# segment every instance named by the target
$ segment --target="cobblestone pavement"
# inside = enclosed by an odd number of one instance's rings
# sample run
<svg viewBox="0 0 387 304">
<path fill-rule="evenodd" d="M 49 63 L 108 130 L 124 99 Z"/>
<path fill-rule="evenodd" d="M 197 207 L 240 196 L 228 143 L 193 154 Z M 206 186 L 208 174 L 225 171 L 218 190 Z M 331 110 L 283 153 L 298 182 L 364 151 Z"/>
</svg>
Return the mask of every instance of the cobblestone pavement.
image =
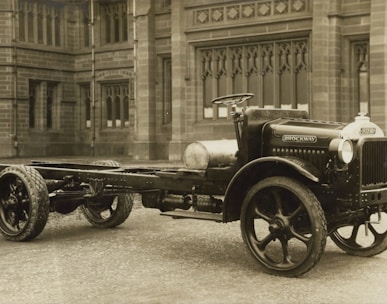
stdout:
<svg viewBox="0 0 387 304">
<path fill-rule="evenodd" d="M 202 303 L 206 304 L 219 303 L 320 303 L 339 304 L 387 303 L 387 251 L 373 258 L 352 257 L 342 252 L 329 240 L 321 260 L 313 270 L 300 278 L 293 279 L 271 276 L 263 273 L 247 253 L 240 234 L 239 222 L 225 224 L 185 219 L 176 220 L 161 216 L 157 210 L 143 208 L 137 200 L 132 213 L 127 221 L 117 228 L 105 230 L 91 227 L 77 210 L 69 215 L 51 214 L 46 227 L 40 236 L 31 242 L 23 243 L 8 242 L 0 238 L 1 273 L 0 278 L 0 303 L 113 303 Z"/>
</svg>

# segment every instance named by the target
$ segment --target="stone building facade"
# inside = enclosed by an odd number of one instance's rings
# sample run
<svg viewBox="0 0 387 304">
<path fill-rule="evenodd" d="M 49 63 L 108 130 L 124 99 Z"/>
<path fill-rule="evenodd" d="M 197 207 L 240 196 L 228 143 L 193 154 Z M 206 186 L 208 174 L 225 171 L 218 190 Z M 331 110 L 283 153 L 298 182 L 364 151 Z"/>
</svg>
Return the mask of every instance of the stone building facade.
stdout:
<svg viewBox="0 0 387 304">
<path fill-rule="evenodd" d="M 217 96 L 250 91 L 255 94 L 249 105 L 270 108 L 296 108 L 308 110 L 312 119 L 335 120 L 349 122 L 359 111 L 369 113 L 373 120 L 387 131 L 387 26 L 386 22 L 387 2 L 382 0 L 103 0 L 2 0 L 0 6 L 0 157 L 23 156 L 97 155 L 122 156 L 137 159 L 180 159 L 186 144 L 194 140 L 233 138 L 233 128 L 227 107 L 213 106 L 210 101 Z"/>
</svg>

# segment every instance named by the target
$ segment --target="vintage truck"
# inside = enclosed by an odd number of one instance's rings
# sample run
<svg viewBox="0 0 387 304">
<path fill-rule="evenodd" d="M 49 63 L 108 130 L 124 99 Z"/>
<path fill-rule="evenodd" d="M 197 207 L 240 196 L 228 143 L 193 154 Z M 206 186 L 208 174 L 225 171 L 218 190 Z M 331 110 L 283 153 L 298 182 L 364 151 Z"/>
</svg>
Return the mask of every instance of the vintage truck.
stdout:
<svg viewBox="0 0 387 304">
<path fill-rule="evenodd" d="M 105 228 L 114 227 L 124 222 L 132 211 L 134 193 L 140 193 L 143 207 L 161 209 L 161 214 L 179 218 L 188 218 L 217 221 L 225 223 L 239 220 L 243 239 L 249 251 L 264 271 L 272 274 L 291 277 L 300 276 L 313 268 L 322 256 L 328 235 L 338 247 L 350 254 L 360 256 L 373 256 L 387 249 L 387 139 L 379 127 L 362 114 L 356 117 L 354 122 L 348 124 L 333 122 L 309 120 L 307 112 L 296 110 L 264 109 L 246 106 L 252 94 L 243 93 L 214 98 L 213 103 L 231 108 L 236 137 L 235 140 L 201 141 L 188 144 L 183 156 L 183 166 L 176 168 L 162 168 L 122 166 L 116 162 L 108 160 L 91 164 L 60 163 L 37 161 L 24 165 L 0 164 L 0 232 L 9 241 L 26 241 L 37 237 L 43 230 L 50 212 L 69 213 L 80 207 L 86 218 L 93 226 Z"/>
</svg>

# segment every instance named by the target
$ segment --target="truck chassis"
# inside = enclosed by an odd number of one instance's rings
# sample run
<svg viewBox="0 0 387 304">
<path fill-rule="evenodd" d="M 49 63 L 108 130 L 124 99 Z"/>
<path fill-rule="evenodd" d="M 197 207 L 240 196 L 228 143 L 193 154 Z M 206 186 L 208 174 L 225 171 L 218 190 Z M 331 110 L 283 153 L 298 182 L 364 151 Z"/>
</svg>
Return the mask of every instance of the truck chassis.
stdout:
<svg viewBox="0 0 387 304">
<path fill-rule="evenodd" d="M 240 219 L 242 237 L 251 255 L 265 271 L 272 274 L 293 277 L 302 275 L 312 269 L 318 262 L 324 250 L 329 235 L 335 244 L 347 253 L 360 256 L 372 256 L 387 250 L 387 188 L 360 189 L 360 195 L 355 197 L 351 193 L 353 187 L 360 187 L 354 180 L 350 165 L 340 164 L 335 157 L 329 156 L 323 172 L 326 176 L 319 174 L 313 165 L 300 157 L 275 155 L 264 155 L 264 150 L 259 157 L 248 159 L 250 154 L 239 155 L 237 160 L 229 164 L 195 168 L 180 167 L 174 168 L 140 167 L 122 166 L 116 161 L 108 160 L 87 164 L 35 161 L 25 165 L 0 164 L 0 232 L 9 241 L 28 241 L 38 236 L 44 229 L 50 212 L 69 213 L 80 207 L 86 218 L 94 227 L 111 228 L 123 223 L 130 215 L 133 205 L 133 194 L 140 193 L 143 207 L 160 209 L 161 214 L 178 218 L 192 218 L 226 223 Z M 244 144 L 252 142 L 245 134 L 243 113 L 235 111 L 233 115 L 239 153 L 244 153 Z M 232 107 L 251 98 L 251 93 L 221 97 L 213 102 Z M 314 145 L 315 136 L 287 135 L 286 139 L 303 139 Z M 269 121 L 278 121 L 278 118 L 266 118 L 262 126 L 267 127 Z M 344 193 L 338 199 L 337 183 L 339 191 Z M 310 153 L 320 157 L 322 152 Z M 272 148 L 274 152 L 287 150 Z M 387 142 L 387 138 L 381 138 L 382 143 Z M 263 130 L 260 136 L 266 136 Z"/>
</svg>

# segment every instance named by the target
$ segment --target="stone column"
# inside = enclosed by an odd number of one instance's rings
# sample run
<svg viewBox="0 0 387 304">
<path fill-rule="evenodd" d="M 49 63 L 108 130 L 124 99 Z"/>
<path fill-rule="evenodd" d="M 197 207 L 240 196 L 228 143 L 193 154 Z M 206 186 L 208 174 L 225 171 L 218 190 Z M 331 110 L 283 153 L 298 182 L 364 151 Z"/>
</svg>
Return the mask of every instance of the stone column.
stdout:
<svg viewBox="0 0 387 304">
<path fill-rule="evenodd" d="M 155 59 L 154 18 L 154 9 L 151 0 L 137 0 L 135 8 L 136 40 L 134 43 L 136 58 L 134 58 L 136 66 L 136 95 L 135 97 L 137 118 L 136 122 L 134 158 L 138 159 L 154 159 L 156 154 L 155 147 L 155 110 L 156 106 L 155 97 L 155 72 L 156 64 Z"/>
<path fill-rule="evenodd" d="M 370 30 L 369 70 L 370 80 L 370 114 L 374 122 L 378 124 L 386 133 L 387 129 L 387 2 L 384 0 L 371 0 L 371 7 Z"/>
<path fill-rule="evenodd" d="M 185 112 L 187 109 L 186 86 L 186 82 L 185 78 L 187 70 L 187 63 L 186 36 L 184 32 L 185 28 L 184 9 L 184 1 L 176 0 L 171 0 L 171 29 L 172 35 L 171 39 L 172 57 L 172 141 L 170 142 L 169 155 L 169 160 L 180 160 L 185 147 L 184 142 L 186 117 Z"/>
<path fill-rule="evenodd" d="M 334 14 L 330 17 L 330 13 L 337 11 L 339 6 L 337 1 L 313 0 L 313 18 L 312 41 L 311 49 L 312 53 L 312 74 L 310 115 L 312 119 L 337 120 L 339 115 L 340 109 L 338 103 L 340 91 L 340 49 L 339 45 L 340 39 L 340 19 Z"/>
<path fill-rule="evenodd" d="M 17 143 L 16 129 L 17 101 L 15 94 L 16 78 L 17 75 L 13 65 L 16 59 L 13 44 L 13 29 L 16 24 L 16 16 L 12 12 L 12 4 L 11 0 L 6 0 L 0 2 L 0 42 L 2 46 L 0 57 L 1 58 L 0 77 L 1 88 L 0 93 L 0 156 L 15 156 L 16 149 L 14 149 L 14 144 Z"/>
</svg>

